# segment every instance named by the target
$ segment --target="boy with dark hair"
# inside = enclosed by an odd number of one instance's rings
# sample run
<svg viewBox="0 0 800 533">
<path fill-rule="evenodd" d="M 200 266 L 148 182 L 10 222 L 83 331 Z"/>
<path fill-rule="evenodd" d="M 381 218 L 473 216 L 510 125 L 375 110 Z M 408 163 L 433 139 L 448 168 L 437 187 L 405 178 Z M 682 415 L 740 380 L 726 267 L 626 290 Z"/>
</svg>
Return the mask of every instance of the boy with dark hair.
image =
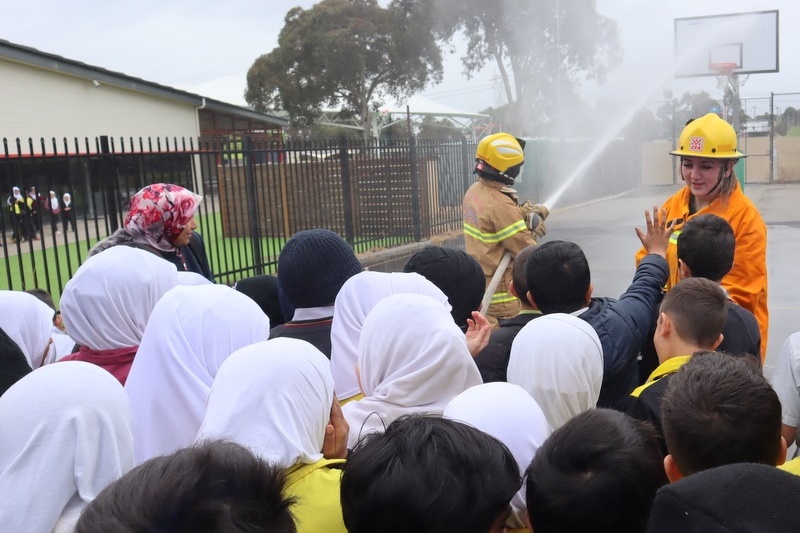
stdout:
<svg viewBox="0 0 800 533">
<path fill-rule="evenodd" d="M 723 278 L 731 270 L 734 261 L 735 239 L 733 231 L 729 223 L 721 217 L 711 214 L 694 217 L 685 224 L 678 238 L 677 247 L 678 267 L 680 280 L 692 277 L 706 278 L 720 285 Z M 717 349 L 734 355 L 751 354 L 760 364 L 762 363 L 761 338 L 758 322 L 752 313 L 739 305 L 726 293 L 728 314 L 723 331 L 724 339 Z"/>
<path fill-rule="evenodd" d="M 464 533 L 500 533 L 510 512 L 510 501 L 520 486 L 519 467 L 507 447 L 494 438 L 466 424 L 433 416 L 409 415 L 397 419 L 387 427 L 385 432 L 372 434 L 361 440 L 347 458 L 341 484 L 342 516 L 349 533 L 438 533 L 448 531 Z"/>
<path fill-rule="evenodd" d="M 313 229 L 297 232 L 286 242 L 278 258 L 279 297 L 285 298 L 294 310 L 290 320 L 271 329 L 269 338 L 288 337 L 307 341 L 330 358 L 331 354 L 331 331 L 334 301 L 345 280 L 364 270 L 354 252 L 344 239 L 335 232 L 325 229 Z"/>
<path fill-rule="evenodd" d="M 634 390 L 631 394 L 626 411 L 632 417 L 652 423 L 658 431 L 661 439 L 661 450 L 663 455 L 668 454 L 663 439 L 661 420 L 661 405 L 664 394 L 671 377 L 696 352 L 714 350 L 722 340 L 722 331 L 727 315 L 726 301 L 724 292 L 718 284 L 703 278 L 689 278 L 680 281 L 666 295 L 662 303 L 653 340 L 660 364 L 651 374 L 645 383 Z"/>
<path fill-rule="evenodd" d="M 671 226 L 667 226 L 665 218 L 655 208 L 652 217 L 646 212 L 647 232 L 637 229 L 637 235 L 649 253 L 637 267 L 632 283 L 619 299 L 592 297 L 593 288 L 588 262 L 583 252 L 577 244 L 563 241 L 551 241 L 540 246 L 532 252 L 525 265 L 529 303 L 544 314 L 557 313 L 573 314 L 586 321 L 595 329 L 602 344 L 604 365 L 602 386 L 597 406 L 622 409 L 629 393 L 639 382 L 637 358 L 651 328 L 656 307 L 669 274 L 666 254 Z"/>
<path fill-rule="evenodd" d="M 170 455 L 155 457 L 138 466 L 103 490 L 84 510 L 76 526 L 75 533 L 92 533 L 102 531 L 121 533 L 136 533 L 146 531 L 195 532 L 220 533 L 234 531 L 246 531 L 256 533 L 296 533 L 296 528 L 290 508 L 295 502 L 283 494 L 285 476 L 282 470 L 265 462 L 240 445 L 223 441 L 209 441 L 196 446 L 179 450 Z"/>
<path fill-rule="evenodd" d="M 514 258 L 512 270 L 512 278 L 508 291 L 519 300 L 521 310 L 515 317 L 508 319 L 499 319 L 499 328 L 492 331 L 488 344 L 474 359 L 485 383 L 492 382 L 507 382 L 507 372 L 513 340 L 524 326 L 534 318 L 542 316 L 542 312 L 533 308 L 527 300 L 528 287 L 525 271 L 525 263 L 537 246 L 533 245 L 523 249 Z"/>
<path fill-rule="evenodd" d="M 781 435 L 781 405 L 776 393 L 752 361 L 717 352 L 710 352 L 695 355 L 673 375 L 662 400 L 662 419 L 668 454 L 664 461 L 665 471 L 672 482 L 694 473 L 723 465 L 737 463 L 760 463 L 772 466 L 783 464 L 786 454 L 786 442 Z"/>
<path fill-rule="evenodd" d="M 537 451 L 526 473 L 527 510 L 531 528 L 536 533 L 567 533 L 580 532 L 607 533 L 640 533 L 644 531 L 656 491 L 667 482 L 653 429 L 649 425 L 632 419 L 616 411 L 605 409 L 593 409 L 578 415 L 556 430 Z"/>
</svg>

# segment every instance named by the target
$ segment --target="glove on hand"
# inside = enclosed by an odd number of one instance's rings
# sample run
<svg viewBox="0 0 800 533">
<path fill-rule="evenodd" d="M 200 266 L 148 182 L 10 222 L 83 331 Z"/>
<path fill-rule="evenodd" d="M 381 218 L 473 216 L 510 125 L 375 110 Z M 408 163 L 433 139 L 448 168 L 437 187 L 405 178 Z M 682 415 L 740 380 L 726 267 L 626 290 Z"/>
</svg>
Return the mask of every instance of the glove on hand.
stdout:
<svg viewBox="0 0 800 533">
<path fill-rule="evenodd" d="M 540 238 L 546 235 L 546 227 L 543 218 L 535 212 L 532 211 L 528 216 L 527 224 L 533 234 L 534 234 Z"/>
<path fill-rule="evenodd" d="M 550 212 L 548 208 L 543 204 L 535 204 L 531 206 L 531 210 L 544 220 L 548 217 Z"/>
</svg>

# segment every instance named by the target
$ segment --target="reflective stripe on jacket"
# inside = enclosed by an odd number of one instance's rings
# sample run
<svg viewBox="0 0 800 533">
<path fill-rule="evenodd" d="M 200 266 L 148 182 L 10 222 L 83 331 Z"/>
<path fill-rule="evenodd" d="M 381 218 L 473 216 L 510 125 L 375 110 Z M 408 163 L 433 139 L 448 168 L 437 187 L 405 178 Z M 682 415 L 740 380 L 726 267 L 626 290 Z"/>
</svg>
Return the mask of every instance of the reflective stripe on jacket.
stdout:
<svg viewBox="0 0 800 533">
<path fill-rule="evenodd" d="M 514 256 L 526 247 L 536 243 L 525 223 L 522 211 L 512 195 L 514 191 L 505 187 L 500 183 L 481 178 L 468 189 L 463 201 L 463 215 L 466 252 L 479 262 L 487 279 L 487 286 L 506 252 L 510 252 Z M 492 298 L 492 304 L 512 302 L 517 299 L 508 292 L 511 276 L 512 266 L 510 262 L 505 273 Z"/>
</svg>

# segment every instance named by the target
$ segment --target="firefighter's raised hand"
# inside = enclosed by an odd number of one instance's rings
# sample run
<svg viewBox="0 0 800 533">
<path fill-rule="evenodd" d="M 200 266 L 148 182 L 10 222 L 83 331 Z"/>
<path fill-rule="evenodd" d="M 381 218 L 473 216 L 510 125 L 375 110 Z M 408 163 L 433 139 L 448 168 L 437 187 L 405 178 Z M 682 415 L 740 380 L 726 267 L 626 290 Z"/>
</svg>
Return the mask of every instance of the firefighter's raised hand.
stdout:
<svg viewBox="0 0 800 533">
<path fill-rule="evenodd" d="M 659 255 L 666 258 L 666 254 L 669 243 L 669 240 L 674 228 L 674 221 L 667 223 L 667 213 L 665 209 L 660 210 L 654 205 L 652 214 L 647 210 L 645 211 L 646 233 L 637 227 L 635 230 L 638 237 L 647 252 Z"/>
<path fill-rule="evenodd" d="M 469 351 L 473 358 L 479 354 L 488 344 L 492 329 L 488 320 L 484 315 L 477 311 L 472 311 L 472 319 L 467 319 L 468 329 L 466 333 L 466 338 Z"/>
</svg>

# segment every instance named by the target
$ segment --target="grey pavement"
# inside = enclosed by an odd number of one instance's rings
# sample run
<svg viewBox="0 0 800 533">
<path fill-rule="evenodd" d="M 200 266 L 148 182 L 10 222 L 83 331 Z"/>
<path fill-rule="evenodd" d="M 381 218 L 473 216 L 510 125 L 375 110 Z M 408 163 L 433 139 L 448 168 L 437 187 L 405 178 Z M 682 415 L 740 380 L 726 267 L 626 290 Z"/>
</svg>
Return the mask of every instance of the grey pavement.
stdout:
<svg viewBox="0 0 800 533">
<path fill-rule="evenodd" d="M 548 233 L 544 241 L 558 239 L 573 241 L 582 247 L 588 258 L 596 296 L 620 297 L 631 281 L 635 269 L 634 254 L 641 247 L 633 227 L 644 227 L 644 210 L 662 203 L 681 186 L 652 186 L 640 188 L 617 197 L 603 199 L 578 206 L 563 208 L 556 205 L 547 221 Z M 783 343 L 791 333 L 800 330 L 800 293 L 798 289 L 800 254 L 800 183 L 777 183 L 773 184 L 746 184 L 745 192 L 757 205 L 768 227 L 767 259 L 770 318 L 769 338 L 765 374 L 770 377 Z"/>
</svg>

